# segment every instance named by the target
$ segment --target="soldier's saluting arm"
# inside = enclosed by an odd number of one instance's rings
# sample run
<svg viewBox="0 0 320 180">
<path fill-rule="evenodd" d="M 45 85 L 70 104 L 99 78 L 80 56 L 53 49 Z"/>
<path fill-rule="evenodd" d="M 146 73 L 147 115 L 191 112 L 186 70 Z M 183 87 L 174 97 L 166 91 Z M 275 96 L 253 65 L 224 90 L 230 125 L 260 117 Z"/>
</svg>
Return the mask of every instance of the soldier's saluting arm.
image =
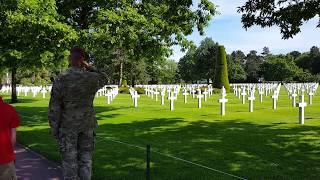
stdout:
<svg viewBox="0 0 320 180">
<path fill-rule="evenodd" d="M 59 129 L 61 121 L 62 105 L 61 85 L 61 83 L 59 77 L 57 77 L 54 82 L 53 85 L 51 92 L 51 98 L 49 103 L 48 114 L 49 124 L 51 128 L 51 132 L 54 137 L 57 138 L 58 138 L 59 133 Z"/>
<path fill-rule="evenodd" d="M 95 73 L 95 75 L 98 81 L 98 88 L 97 90 L 101 88 L 105 85 L 107 84 L 107 77 L 106 73 L 105 73 L 94 67 L 90 65 L 86 62 L 84 60 L 83 64 L 85 65 L 83 65 L 87 70 L 88 71 L 94 73 Z"/>
</svg>

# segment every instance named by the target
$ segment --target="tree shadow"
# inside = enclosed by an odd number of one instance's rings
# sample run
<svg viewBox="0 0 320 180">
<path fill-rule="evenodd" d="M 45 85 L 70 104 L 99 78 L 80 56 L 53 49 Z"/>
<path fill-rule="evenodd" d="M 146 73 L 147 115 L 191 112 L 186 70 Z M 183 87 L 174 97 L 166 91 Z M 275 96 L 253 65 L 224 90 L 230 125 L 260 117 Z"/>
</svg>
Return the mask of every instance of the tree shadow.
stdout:
<svg viewBox="0 0 320 180">
<path fill-rule="evenodd" d="M 129 123 L 114 124 L 106 122 L 97 129 L 97 140 L 94 161 L 94 179 L 145 179 L 145 145 L 150 144 L 153 151 L 151 155 L 152 165 L 152 179 L 201 179 L 233 179 L 232 177 L 198 167 L 154 152 L 156 151 L 175 156 L 201 164 L 216 169 L 250 179 L 319 179 L 320 175 L 320 127 L 304 125 L 285 126 L 285 124 L 277 123 L 266 125 L 261 125 L 247 122 L 243 119 L 219 120 L 189 122 L 182 118 L 153 118 L 142 121 L 138 119 Z M 24 119 L 23 126 L 30 127 L 44 125 L 36 128 L 22 130 L 18 135 L 18 141 L 28 146 L 52 160 L 59 162 L 59 157 L 55 140 L 48 133 L 46 114 L 46 107 L 17 107 L 18 111 L 34 115 Z M 120 114 L 112 114 L 104 115 L 103 112 L 108 112 L 129 107 L 115 107 L 98 106 L 94 108 L 102 120 L 106 118 L 115 119 Z M 141 146 L 141 149 L 124 143 Z M 124 142 L 120 144 L 117 140 Z"/>
<path fill-rule="evenodd" d="M 97 147 L 95 162 L 95 174 L 99 180 L 104 178 L 100 173 L 103 172 L 114 179 L 130 179 L 131 176 L 136 177 L 140 176 L 142 178 L 144 174 L 144 166 L 136 162 L 144 163 L 144 152 L 126 145 L 108 141 L 109 137 L 113 138 L 144 147 L 147 144 L 151 144 L 152 149 L 158 151 L 170 154 L 224 171 L 251 179 L 315 179 L 320 177 L 319 157 L 320 153 L 319 148 L 319 137 L 320 127 L 306 126 L 298 126 L 290 128 L 282 128 L 277 125 L 260 125 L 244 122 L 240 119 L 227 121 L 229 120 L 210 122 L 202 121 L 179 126 L 183 120 L 178 118 L 162 118 L 160 119 L 152 119 L 140 122 L 138 121 L 126 124 L 107 124 L 100 127 L 97 132 L 99 141 Z M 210 172 L 163 156 L 153 153 L 153 165 L 154 179 L 200 179 L 217 179 L 219 173 L 214 173 L 210 176 L 206 178 Z M 201 177 L 195 171 L 204 171 Z M 229 179 L 229 176 L 223 176 L 222 179 Z"/>
</svg>

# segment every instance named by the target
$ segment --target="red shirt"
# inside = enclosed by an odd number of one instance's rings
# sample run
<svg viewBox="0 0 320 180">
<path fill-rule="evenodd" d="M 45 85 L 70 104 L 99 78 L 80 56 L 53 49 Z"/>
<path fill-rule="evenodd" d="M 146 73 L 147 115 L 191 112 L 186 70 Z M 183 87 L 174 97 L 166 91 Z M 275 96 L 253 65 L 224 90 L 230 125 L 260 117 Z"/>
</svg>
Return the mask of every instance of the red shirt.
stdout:
<svg viewBox="0 0 320 180">
<path fill-rule="evenodd" d="M 0 96 L 0 164 L 7 164 L 15 160 L 14 148 L 13 147 L 11 140 L 11 129 L 19 126 L 20 120 L 18 115 L 16 111 L 12 106 L 7 104 L 3 102 L 2 98 Z"/>
</svg>

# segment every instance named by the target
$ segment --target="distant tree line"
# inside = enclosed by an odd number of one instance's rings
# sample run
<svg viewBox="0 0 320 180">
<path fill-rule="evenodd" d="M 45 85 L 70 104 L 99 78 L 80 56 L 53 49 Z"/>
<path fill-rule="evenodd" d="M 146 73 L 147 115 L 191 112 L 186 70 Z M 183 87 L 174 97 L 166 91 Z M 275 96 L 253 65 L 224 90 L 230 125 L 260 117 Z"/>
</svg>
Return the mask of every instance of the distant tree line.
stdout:
<svg viewBox="0 0 320 180">
<path fill-rule="evenodd" d="M 264 47 L 260 55 L 256 50 L 252 50 L 247 54 L 246 54 L 240 50 L 234 51 L 230 54 L 227 54 L 228 74 L 230 82 L 250 82 L 273 81 L 289 81 L 306 82 L 313 81 L 311 82 L 319 81 L 320 77 L 320 52 L 318 47 L 312 46 L 309 52 L 303 52 L 293 51 L 287 54 L 272 55 L 268 47 Z M 181 80 L 188 83 L 195 83 L 201 81 L 211 82 L 214 78 L 215 74 L 213 72 L 214 68 L 214 63 L 216 59 L 216 49 L 219 44 L 215 42 L 210 38 L 206 38 L 200 43 L 199 47 L 190 50 L 179 60 L 178 67 L 178 73 Z"/>
</svg>

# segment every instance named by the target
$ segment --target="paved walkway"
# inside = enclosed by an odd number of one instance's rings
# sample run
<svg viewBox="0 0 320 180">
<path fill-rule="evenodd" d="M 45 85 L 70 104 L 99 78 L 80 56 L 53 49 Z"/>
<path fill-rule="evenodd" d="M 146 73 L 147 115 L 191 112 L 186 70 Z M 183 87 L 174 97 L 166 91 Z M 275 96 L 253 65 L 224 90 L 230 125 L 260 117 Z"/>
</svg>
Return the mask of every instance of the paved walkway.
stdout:
<svg viewBox="0 0 320 180">
<path fill-rule="evenodd" d="M 17 144 L 15 148 L 16 152 L 16 171 L 18 179 L 19 180 L 63 180 L 62 176 L 61 169 L 58 167 L 53 163 L 49 161 L 42 156 L 26 148 L 21 145 Z"/>
</svg>

